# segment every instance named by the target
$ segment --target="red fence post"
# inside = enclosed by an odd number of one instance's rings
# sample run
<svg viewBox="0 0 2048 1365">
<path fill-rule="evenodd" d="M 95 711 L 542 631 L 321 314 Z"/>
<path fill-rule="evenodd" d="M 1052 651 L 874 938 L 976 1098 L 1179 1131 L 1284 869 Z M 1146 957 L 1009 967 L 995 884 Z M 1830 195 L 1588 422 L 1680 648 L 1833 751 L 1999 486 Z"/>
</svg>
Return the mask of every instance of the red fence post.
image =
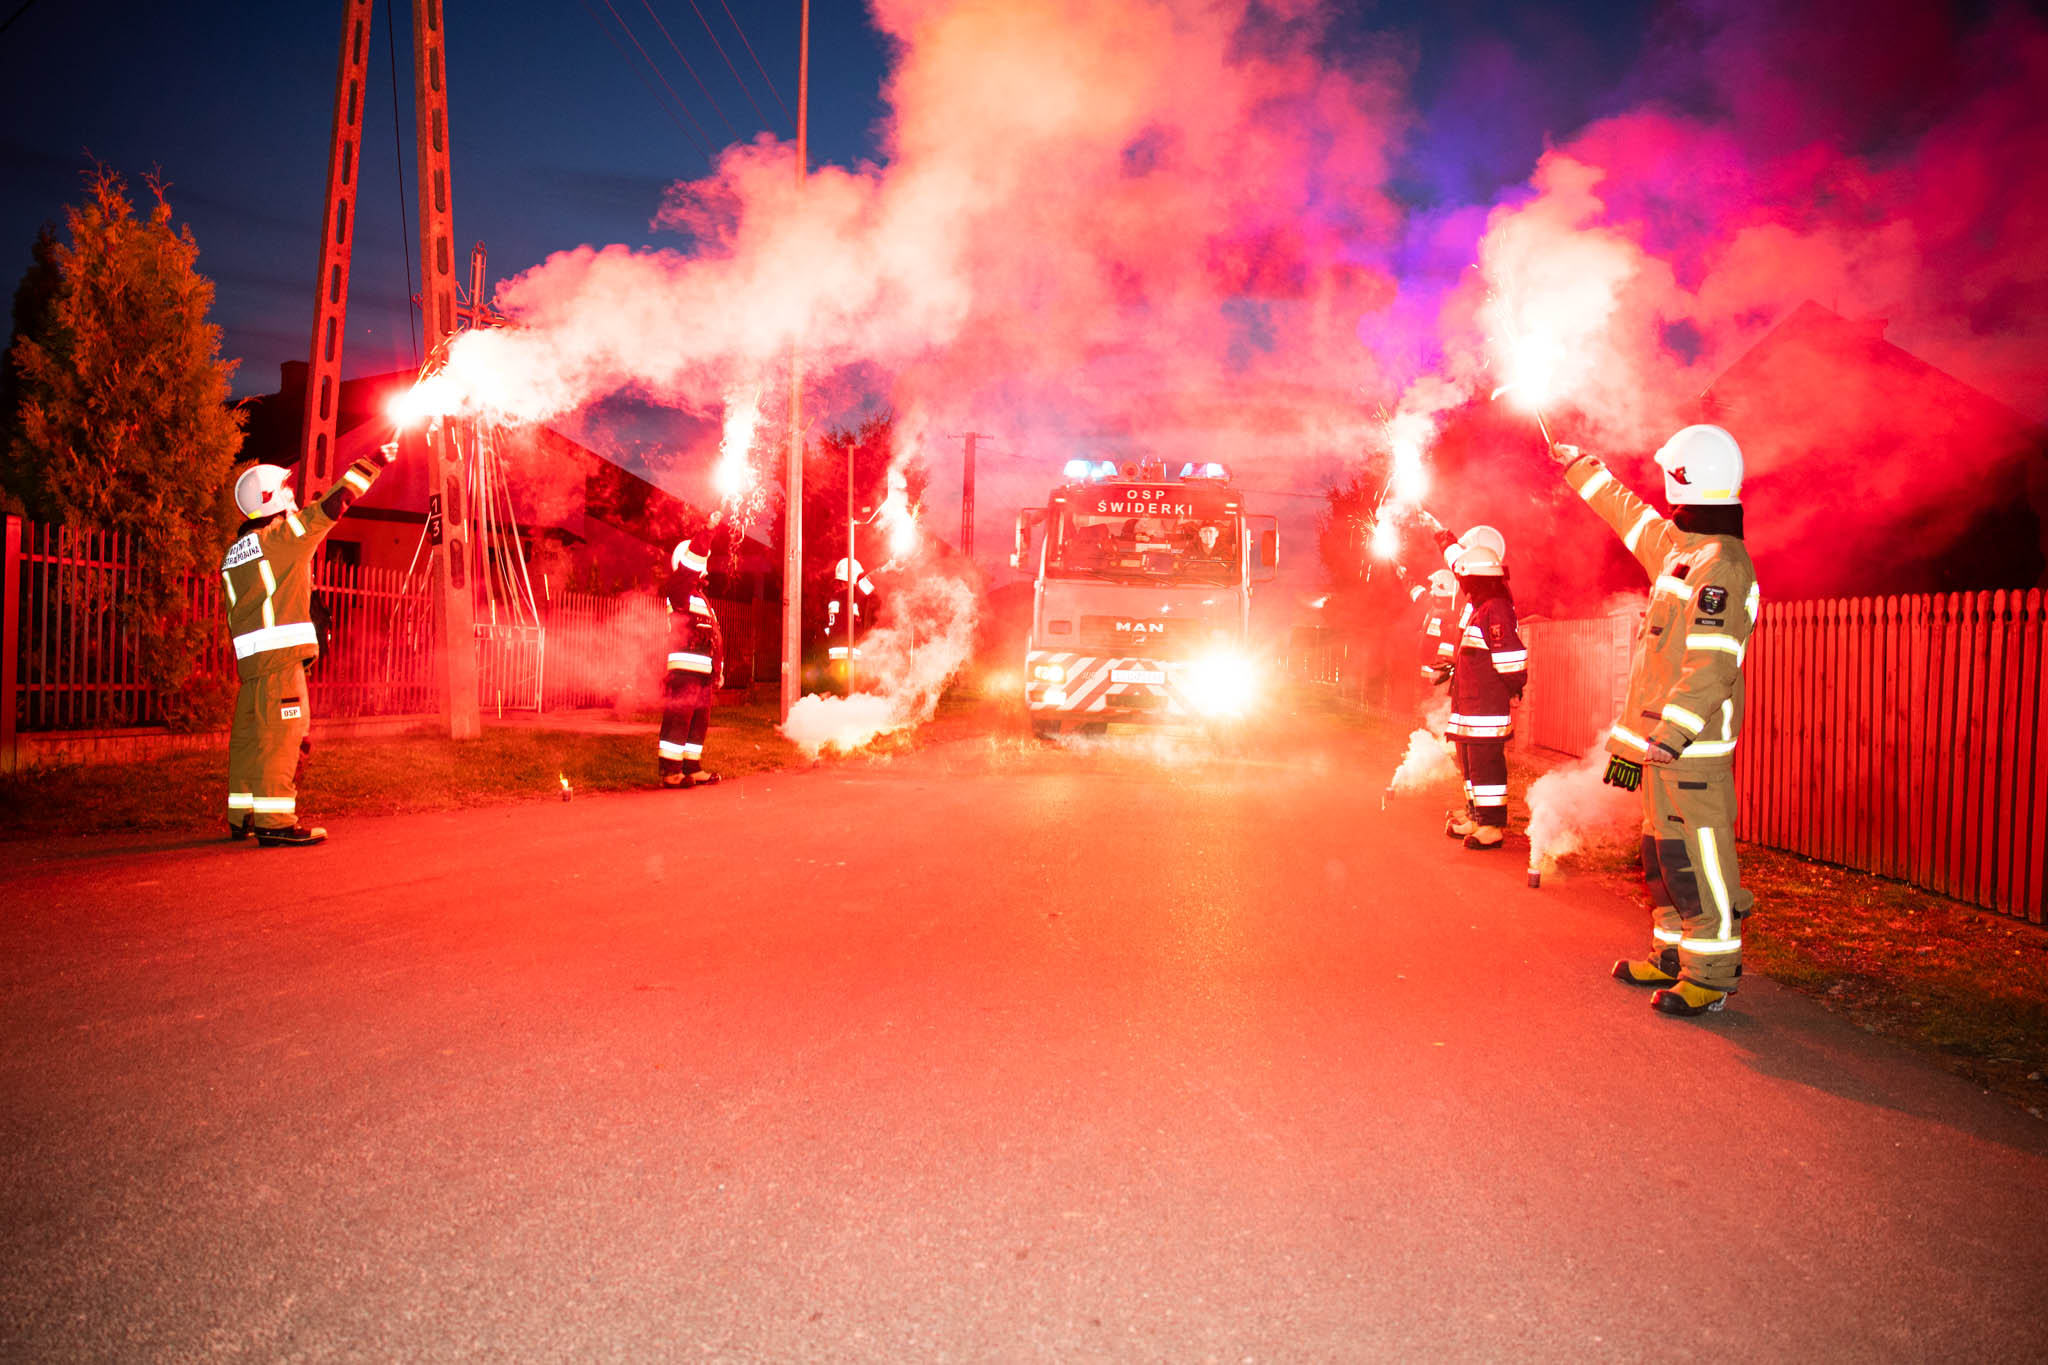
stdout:
<svg viewBox="0 0 2048 1365">
<path fill-rule="evenodd" d="M 0 772 L 13 773 L 19 770 L 17 711 L 20 600 L 22 596 L 21 545 L 22 518 L 9 514 L 5 519 L 4 559 L 0 559 Z"/>
</svg>

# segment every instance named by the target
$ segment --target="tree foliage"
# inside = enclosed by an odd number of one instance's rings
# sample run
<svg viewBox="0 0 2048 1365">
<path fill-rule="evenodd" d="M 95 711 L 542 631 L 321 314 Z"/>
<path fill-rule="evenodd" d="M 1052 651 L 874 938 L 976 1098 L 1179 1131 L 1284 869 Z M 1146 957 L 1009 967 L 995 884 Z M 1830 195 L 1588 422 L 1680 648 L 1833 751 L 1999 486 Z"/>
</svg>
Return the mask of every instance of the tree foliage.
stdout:
<svg viewBox="0 0 2048 1365">
<path fill-rule="evenodd" d="M 818 615 L 817 627 L 821 629 L 825 604 L 834 594 L 836 565 L 845 554 L 848 541 L 847 486 L 851 468 L 858 560 L 871 572 L 889 558 L 887 528 L 870 520 L 889 494 L 888 473 L 895 454 L 894 415 L 887 412 L 868 416 L 856 426 L 829 429 L 806 456 L 804 496 L 805 616 Z M 930 472 L 914 459 L 903 466 L 906 499 L 914 512 L 920 510 Z"/>
<path fill-rule="evenodd" d="M 226 482 L 241 441 L 241 415 L 227 405 L 234 362 L 220 358 L 221 330 L 208 321 L 214 285 L 194 268 L 199 251 L 188 228 L 175 227 L 160 181 L 148 181 L 154 203 L 138 218 L 122 177 L 102 166 L 89 173 L 85 201 L 68 210 L 66 241 L 45 232 L 15 298 L 15 329 L 6 359 L 11 381 L 0 480 L 11 502 L 32 518 L 76 527 L 120 531 L 130 538 L 138 569 L 126 586 L 118 609 L 140 640 L 142 672 L 179 719 L 201 643 L 220 623 L 192 612 L 186 590 L 187 574 L 212 565 L 236 519 Z"/>
</svg>

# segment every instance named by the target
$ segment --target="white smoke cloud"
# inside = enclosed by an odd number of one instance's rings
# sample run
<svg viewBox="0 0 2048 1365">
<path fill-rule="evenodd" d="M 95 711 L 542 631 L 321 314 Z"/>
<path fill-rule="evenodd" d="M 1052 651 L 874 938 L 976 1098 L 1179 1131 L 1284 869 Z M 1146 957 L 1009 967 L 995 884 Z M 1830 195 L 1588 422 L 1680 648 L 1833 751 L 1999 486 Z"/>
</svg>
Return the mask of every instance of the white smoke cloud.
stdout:
<svg viewBox="0 0 2048 1365">
<path fill-rule="evenodd" d="M 1641 796 L 1601 782 L 1610 757 L 1599 743 L 1578 760 L 1541 775 L 1528 789 L 1526 799 L 1530 812 L 1527 831 L 1531 846 L 1530 869 L 1547 874 L 1555 869 L 1558 860 L 1579 851 L 1589 838 L 1623 834 L 1641 819 Z"/>
<path fill-rule="evenodd" d="M 889 617 L 862 640 L 856 683 L 870 689 L 850 696 L 815 694 L 800 698 L 781 729 L 810 758 L 829 748 L 851 753 L 880 736 L 928 722 L 946 686 L 958 673 L 972 652 L 979 603 L 974 586 L 963 578 L 934 573 L 901 586 L 889 599 Z"/>
<path fill-rule="evenodd" d="M 1411 732 L 1406 754 L 1390 780 L 1388 790 L 1398 794 L 1410 794 L 1459 777 L 1455 745 L 1438 734 L 1434 734 L 1428 729 L 1417 729 Z"/>
</svg>

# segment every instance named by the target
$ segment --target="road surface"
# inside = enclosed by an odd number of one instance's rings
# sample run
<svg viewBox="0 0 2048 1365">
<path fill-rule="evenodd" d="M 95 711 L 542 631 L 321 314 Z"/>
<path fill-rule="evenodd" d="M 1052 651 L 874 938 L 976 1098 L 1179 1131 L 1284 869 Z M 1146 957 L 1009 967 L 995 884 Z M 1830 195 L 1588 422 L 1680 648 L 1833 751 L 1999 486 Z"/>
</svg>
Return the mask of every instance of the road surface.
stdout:
<svg viewBox="0 0 2048 1365">
<path fill-rule="evenodd" d="M 1645 934 L 1634 903 L 1582 880 L 1526 890 L 1518 858 L 1470 854 L 1438 833 L 1442 800 L 1379 801 L 1395 752 L 1341 726 L 1299 726 L 1227 755 L 970 740 L 903 757 L 722 784 L 411 818 L 340 820 L 317 851 L 166 840 L 0 848 L 0 1360 L 719 1361 L 2040 1360 L 2047 1351 L 2048 1126 L 1757 979 L 1710 1021 L 1664 1019 L 1605 970 Z"/>
</svg>

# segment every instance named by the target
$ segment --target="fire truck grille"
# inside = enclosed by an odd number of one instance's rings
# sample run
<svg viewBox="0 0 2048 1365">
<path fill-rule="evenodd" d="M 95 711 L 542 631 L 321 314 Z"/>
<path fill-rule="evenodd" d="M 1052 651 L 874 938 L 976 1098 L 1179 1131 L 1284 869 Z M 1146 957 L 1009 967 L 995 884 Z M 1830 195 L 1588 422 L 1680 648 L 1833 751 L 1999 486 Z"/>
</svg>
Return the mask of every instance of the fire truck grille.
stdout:
<svg viewBox="0 0 2048 1365">
<path fill-rule="evenodd" d="M 1171 652 L 1190 639 L 1192 622 L 1112 616 L 1083 616 L 1080 621 L 1079 647 L 1097 652 L 1134 657 L 1142 657 L 1161 650 Z"/>
</svg>

